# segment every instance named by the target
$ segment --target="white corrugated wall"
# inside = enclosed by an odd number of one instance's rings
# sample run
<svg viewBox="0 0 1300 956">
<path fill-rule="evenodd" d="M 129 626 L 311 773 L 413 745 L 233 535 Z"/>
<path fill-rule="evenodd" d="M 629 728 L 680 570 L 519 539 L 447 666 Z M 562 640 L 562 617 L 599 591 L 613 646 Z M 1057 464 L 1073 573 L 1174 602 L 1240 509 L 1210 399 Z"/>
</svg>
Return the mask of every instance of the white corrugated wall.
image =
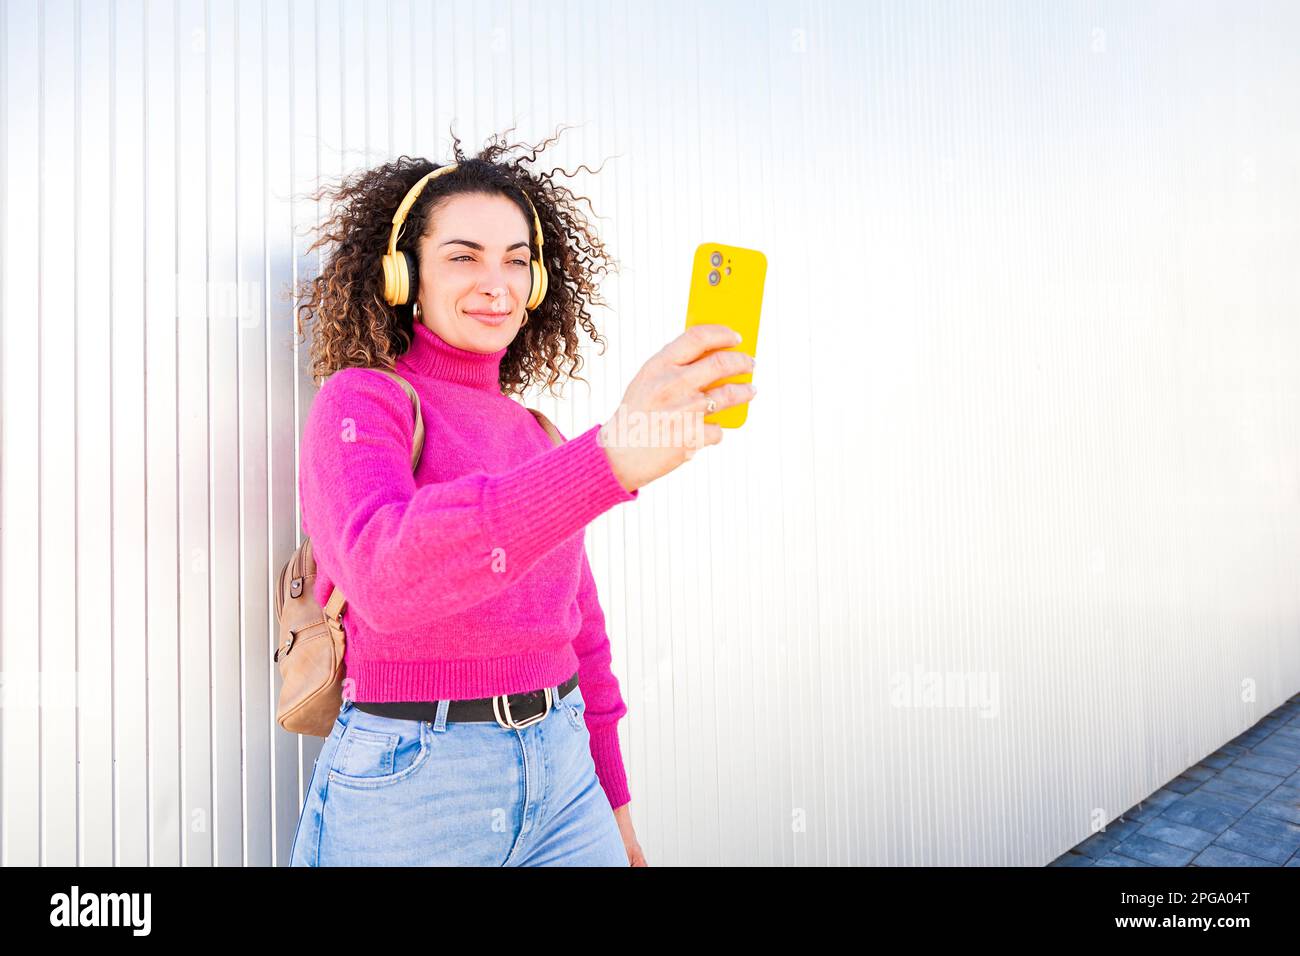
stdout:
<svg viewBox="0 0 1300 956">
<path fill-rule="evenodd" d="M 6 0 L 0 6 L 2 364 L 0 612 L 0 863 L 283 865 L 318 742 L 275 728 L 271 575 L 297 544 L 295 442 L 313 393 L 283 291 L 318 266 L 304 251 L 319 209 L 300 196 L 328 178 L 405 153 L 446 161 L 451 123 L 470 149 L 507 127 L 531 143 L 572 125 L 542 159 L 578 173 L 622 272 L 603 285 L 612 310 L 596 312 L 611 349 L 587 349 L 583 383 L 536 401 L 571 436 L 610 416 L 639 365 L 682 329 L 691 250 L 704 239 L 761 248 L 770 258 L 754 403 L 746 426 L 594 523 L 587 536 L 629 714 L 621 726 L 638 833 L 651 864 L 1044 864 L 1300 690 L 1300 227 L 1300 7 L 1282 3 L 605 3 L 119 2 Z"/>
</svg>

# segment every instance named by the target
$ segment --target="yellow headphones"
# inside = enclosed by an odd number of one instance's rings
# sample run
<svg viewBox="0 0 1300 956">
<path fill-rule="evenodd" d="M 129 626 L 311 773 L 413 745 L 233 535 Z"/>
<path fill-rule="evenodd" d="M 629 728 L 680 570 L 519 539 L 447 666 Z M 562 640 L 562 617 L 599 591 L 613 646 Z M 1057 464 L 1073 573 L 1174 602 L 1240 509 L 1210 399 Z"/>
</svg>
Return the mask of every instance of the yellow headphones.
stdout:
<svg viewBox="0 0 1300 956">
<path fill-rule="evenodd" d="M 393 217 L 388 251 L 382 258 L 385 300 L 391 306 L 407 304 L 411 297 L 411 276 L 416 272 L 414 263 L 407 253 L 397 251 L 396 247 L 402 225 L 412 206 L 427 183 L 438 176 L 456 169 L 458 164 L 449 164 L 435 170 L 426 175 L 409 190 Z M 544 299 L 548 286 L 547 271 L 542 263 L 543 251 L 542 229 L 535 207 L 525 191 L 524 196 L 533 215 L 537 245 L 537 257 L 530 257 L 530 295 L 525 307 L 528 312 L 536 309 Z"/>
</svg>

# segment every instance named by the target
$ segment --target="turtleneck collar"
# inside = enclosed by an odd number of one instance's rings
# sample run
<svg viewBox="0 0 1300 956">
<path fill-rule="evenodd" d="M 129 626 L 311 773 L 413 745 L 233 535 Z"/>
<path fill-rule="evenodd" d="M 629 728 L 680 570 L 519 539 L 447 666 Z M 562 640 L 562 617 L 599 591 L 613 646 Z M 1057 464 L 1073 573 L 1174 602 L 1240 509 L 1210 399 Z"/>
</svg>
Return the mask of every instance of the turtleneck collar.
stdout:
<svg viewBox="0 0 1300 956">
<path fill-rule="evenodd" d="M 414 322 L 413 327 L 413 340 L 409 349 L 398 358 L 418 373 L 499 394 L 501 390 L 499 378 L 501 361 L 509 347 L 490 353 L 482 353 L 453 346 L 421 322 Z"/>
</svg>

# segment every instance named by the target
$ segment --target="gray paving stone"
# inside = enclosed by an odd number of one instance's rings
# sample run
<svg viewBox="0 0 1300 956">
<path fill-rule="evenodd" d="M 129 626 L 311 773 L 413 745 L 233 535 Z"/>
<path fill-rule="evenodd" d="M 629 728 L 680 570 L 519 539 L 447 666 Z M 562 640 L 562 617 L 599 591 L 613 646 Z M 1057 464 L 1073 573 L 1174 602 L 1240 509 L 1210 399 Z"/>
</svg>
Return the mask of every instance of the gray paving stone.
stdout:
<svg viewBox="0 0 1300 956">
<path fill-rule="evenodd" d="M 1248 854 L 1280 865 L 1288 860 L 1300 847 L 1300 825 L 1265 816 L 1254 816 L 1247 814 L 1216 838 L 1213 845 Z"/>
<path fill-rule="evenodd" d="M 1290 778 L 1281 784 L 1269 794 L 1269 797 L 1294 801 L 1300 801 L 1300 785 L 1294 785 L 1289 782 Z"/>
<path fill-rule="evenodd" d="M 1231 742 L 1249 749 L 1256 743 L 1267 737 L 1269 732 L 1256 728 L 1252 728 L 1232 740 Z"/>
<path fill-rule="evenodd" d="M 1219 751 L 1206 756 L 1196 766 L 1204 768 L 1209 768 L 1213 771 L 1221 770 L 1229 766 L 1235 757 L 1232 755 Z"/>
<path fill-rule="evenodd" d="M 1253 748 L 1252 752 L 1263 755 L 1277 757 L 1281 759 L 1288 759 L 1300 764 L 1300 743 L 1295 743 L 1280 739 L 1274 734 Z"/>
<path fill-rule="evenodd" d="M 1249 810 L 1258 800 L 1220 791 L 1208 790 L 1203 786 L 1184 796 L 1179 802 L 1192 802 L 1215 808 L 1231 814 L 1235 817 L 1243 814 Z"/>
<path fill-rule="evenodd" d="M 1147 824 L 1139 831 L 1139 835 L 1198 852 L 1212 843 L 1215 838 L 1214 834 L 1165 819 L 1157 819 Z"/>
<path fill-rule="evenodd" d="M 1117 867 L 1142 867 L 1153 866 L 1151 864 L 1137 860 L 1133 858 L 1112 853 L 1101 857 L 1095 862 L 1094 866 Z"/>
<path fill-rule="evenodd" d="M 1129 818 L 1127 813 L 1109 822 L 1101 832 L 1108 836 L 1120 841 L 1137 832 L 1143 825 L 1141 821 Z"/>
<path fill-rule="evenodd" d="M 1202 789 L 1206 791 L 1225 793 L 1254 802 L 1261 799 L 1279 786 L 1283 781 L 1274 775 L 1239 767 L 1229 766 L 1213 778 L 1204 782 Z"/>
<path fill-rule="evenodd" d="M 1252 753 L 1248 753 L 1234 760 L 1233 767 L 1241 767 L 1285 778 L 1295 769 L 1295 764 L 1284 759 Z"/>
<path fill-rule="evenodd" d="M 1075 847 L 1075 852 L 1097 859 L 1110 853 L 1120 842 L 1120 838 L 1101 832 L 1093 834 Z"/>
<path fill-rule="evenodd" d="M 1193 863 L 1198 866 L 1224 866 L 1228 867 L 1249 866 L 1278 866 L 1279 864 L 1269 862 L 1265 860 L 1215 845 L 1211 845 L 1195 857 Z"/>
<path fill-rule="evenodd" d="M 1196 801 L 1189 796 L 1180 800 L 1164 810 L 1155 820 L 1167 820 L 1205 831 L 1216 836 L 1231 825 L 1242 813 L 1226 810 Z"/>
<path fill-rule="evenodd" d="M 1126 811 L 1122 816 L 1124 820 L 1140 825 L 1156 817 L 1163 811 L 1164 807 L 1151 804 L 1139 804 Z"/>
<path fill-rule="evenodd" d="M 1201 781 L 1196 780 L 1180 775 L 1180 776 L 1166 783 L 1164 788 L 1176 792 L 1185 794 L 1193 791 L 1201 785 Z"/>
<path fill-rule="evenodd" d="M 1183 867 L 1196 856 L 1198 851 L 1177 846 L 1140 835 L 1134 835 L 1122 842 L 1113 852 L 1118 855 L 1127 856 L 1155 866 Z"/>
<path fill-rule="evenodd" d="M 1162 787 L 1150 796 L 1143 802 L 1163 807 L 1170 805 L 1180 799 L 1183 794 L 1176 792 L 1165 787 Z"/>
<path fill-rule="evenodd" d="M 1294 800 L 1279 798 L 1271 795 L 1258 803 L 1251 809 L 1250 813 L 1266 816 L 1296 824 L 1300 824 L 1300 803 Z"/>
<path fill-rule="evenodd" d="M 1265 737 L 1269 736 L 1269 732 L 1257 725 L 1250 730 L 1245 731 L 1237 736 L 1233 737 L 1231 743 L 1238 744 L 1242 747 L 1249 749 Z"/>
</svg>

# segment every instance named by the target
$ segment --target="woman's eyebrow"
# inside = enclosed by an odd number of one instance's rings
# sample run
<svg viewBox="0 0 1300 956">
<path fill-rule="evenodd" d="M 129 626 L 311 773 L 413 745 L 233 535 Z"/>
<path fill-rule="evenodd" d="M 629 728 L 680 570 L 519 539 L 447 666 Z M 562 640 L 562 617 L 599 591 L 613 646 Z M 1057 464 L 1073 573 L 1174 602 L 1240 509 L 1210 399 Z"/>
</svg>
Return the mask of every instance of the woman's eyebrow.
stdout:
<svg viewBox="0 0 1300 956">
<path fill-rule="evenodd" d="M 481 252 L 486 248 L 482 244 L 468 240 L 460 239 L 452 239 L 441 243 L 439 247 L 451 244 L 462 244 Z M 509 246 L 506 251 L 509 252 L 517 248 L 528 248 L 528 241 L 522 241 Z"/>
</svg>

